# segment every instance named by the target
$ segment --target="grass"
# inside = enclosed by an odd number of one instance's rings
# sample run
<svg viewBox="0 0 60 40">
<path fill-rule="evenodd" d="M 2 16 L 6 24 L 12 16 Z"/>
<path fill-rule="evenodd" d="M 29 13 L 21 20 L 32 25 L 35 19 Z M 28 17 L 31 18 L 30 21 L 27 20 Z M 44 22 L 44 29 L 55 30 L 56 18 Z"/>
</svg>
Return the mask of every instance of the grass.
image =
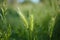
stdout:
<svg viewBox="0 0 60 40">
<path fill-rule="evenodd" d="M 49 4 L 49 1 L 46 0 L 46 4 L 42 4 L 42 5 L 39 4 L 35 5 L 33 4 L 21 5 L 18 7 L 14 7 L 14 8 L 11 6 L 9 7 L 5 5 L 2 6 L 4 7 L 0 7 L 0 40 L 51 40 L 51 38 L 53 34 L 52 35 L 54 27 L 57 14 L 59 6 L 58 6 L 56 1 L 53 1 L 51 0 Z M 48 4 L 47 5 L 47 3 L 48 3 Z M 51 3 L 51 4 L 50 5 L 50 3 Z M 56 4 L 56 5 L 55 6 L 55 4 Z M 15 8 L 16 8 L 16 9 L 15 10 Z"/>
</svg>

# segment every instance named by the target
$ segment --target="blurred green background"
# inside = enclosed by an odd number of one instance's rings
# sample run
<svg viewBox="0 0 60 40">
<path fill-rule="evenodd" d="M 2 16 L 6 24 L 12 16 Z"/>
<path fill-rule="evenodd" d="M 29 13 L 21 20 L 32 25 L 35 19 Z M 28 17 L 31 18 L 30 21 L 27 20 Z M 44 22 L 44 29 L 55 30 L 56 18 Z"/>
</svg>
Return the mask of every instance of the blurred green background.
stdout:
<svg viewBox="0 0 60 40">
<path fill-rule="evenodd" d="M 60 40 L 60 0 L 0 0 L 0 40 Z"/>
</svg>

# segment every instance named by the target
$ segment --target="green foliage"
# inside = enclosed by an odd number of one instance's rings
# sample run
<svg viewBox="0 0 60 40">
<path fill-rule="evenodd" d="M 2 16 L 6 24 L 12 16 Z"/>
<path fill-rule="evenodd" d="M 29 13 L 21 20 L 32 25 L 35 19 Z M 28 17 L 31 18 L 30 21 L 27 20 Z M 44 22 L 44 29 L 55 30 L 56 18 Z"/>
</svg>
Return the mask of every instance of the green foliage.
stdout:
<svg viewBox="0 0 60 40">
<path fill-rule="evenodd" d="M 51 5 L 47 4 L 43 5 L 35 5 L 31 4 L 33 5 L 30 4 L 26 6 L 24 5 L 25 6 L 21 5 L 20 7 L 13 7 L 11 6 L 9 7 L 4 4 L 1 8 L 0 6 L 0 40 L 52 40 L 53 30 L 55 26 L 55 22 L 57 15 L 58 5 L 57 4 L 55 5 L 56 2 L 54 1 L 52 1 Z M 50 2 L 46 0 L 47 3 Z M 29 8 L 28 9 L 28 7 L 29 7 Z M 21 8 L 21 9 L 20 10 L 20 8 Z"/>
</svg>

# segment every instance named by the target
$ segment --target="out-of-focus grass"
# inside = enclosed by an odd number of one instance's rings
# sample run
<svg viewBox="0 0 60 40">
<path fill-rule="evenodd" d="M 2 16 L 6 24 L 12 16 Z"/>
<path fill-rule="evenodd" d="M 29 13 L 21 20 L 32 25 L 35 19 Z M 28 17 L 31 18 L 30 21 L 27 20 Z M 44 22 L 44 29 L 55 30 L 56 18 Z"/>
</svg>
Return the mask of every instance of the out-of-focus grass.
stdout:
<svg viewBox="0 0 60 40">
<path fill-rule="evenodd" d="M 38 4 L 34 5 L 35 4 L 20 5 L 17 9 L 15 9 L 16 7 L 13 8 L 12 6 L 10 7 L 3 7 L 5 6 L 1 7 L 0 12 L 0 39 L 3 40 L 50 40 L 50 39 L 52 35 L 55 22 L 55 20 L 57 13 L 58 8 L 57 3 L 55 6 L 56 1 L 53 1 L 51 0 L 50 4 L 51 2 L 51 5 L 47 4 L 48 3 L 50 2 L 46 0 L 46 4 Z M 3 20 L 2 21 L 2 19 L 3 19 Z"/>
</svg>

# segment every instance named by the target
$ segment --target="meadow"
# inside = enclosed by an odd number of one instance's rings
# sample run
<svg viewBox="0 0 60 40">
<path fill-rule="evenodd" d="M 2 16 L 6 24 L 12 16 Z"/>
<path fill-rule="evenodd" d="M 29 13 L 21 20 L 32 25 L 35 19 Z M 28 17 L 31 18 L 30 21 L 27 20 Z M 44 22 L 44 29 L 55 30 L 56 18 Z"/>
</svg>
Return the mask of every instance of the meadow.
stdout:
<svg viewBox="0 0 60 40">
<path fill-rule="evenodd" d="M 53 0 L 49 1 L 46 1 L 46 3 L 32 4 L 28 3 L 30 4 L 18 4 L 17 6 L 15 5 L 6 5 L 4 2 L 0 4 L 0 40 L 55 40 L 60 40 L 58 39 L 57 38 L 59 37 L 56 37 L 56 39 L 54 38 L 52 37 L 54 30 L 54 28 L 56 24 L 56 21 L 60 20 L 59 18 L 60 16 L 58 18 L 59 6 L 57 0 L 53 1 Z M 58 24 L 60 24 L 60 23 L 57 23 Z M 58 26 L 59 28 L 59 25 Z"/>
</svg>

